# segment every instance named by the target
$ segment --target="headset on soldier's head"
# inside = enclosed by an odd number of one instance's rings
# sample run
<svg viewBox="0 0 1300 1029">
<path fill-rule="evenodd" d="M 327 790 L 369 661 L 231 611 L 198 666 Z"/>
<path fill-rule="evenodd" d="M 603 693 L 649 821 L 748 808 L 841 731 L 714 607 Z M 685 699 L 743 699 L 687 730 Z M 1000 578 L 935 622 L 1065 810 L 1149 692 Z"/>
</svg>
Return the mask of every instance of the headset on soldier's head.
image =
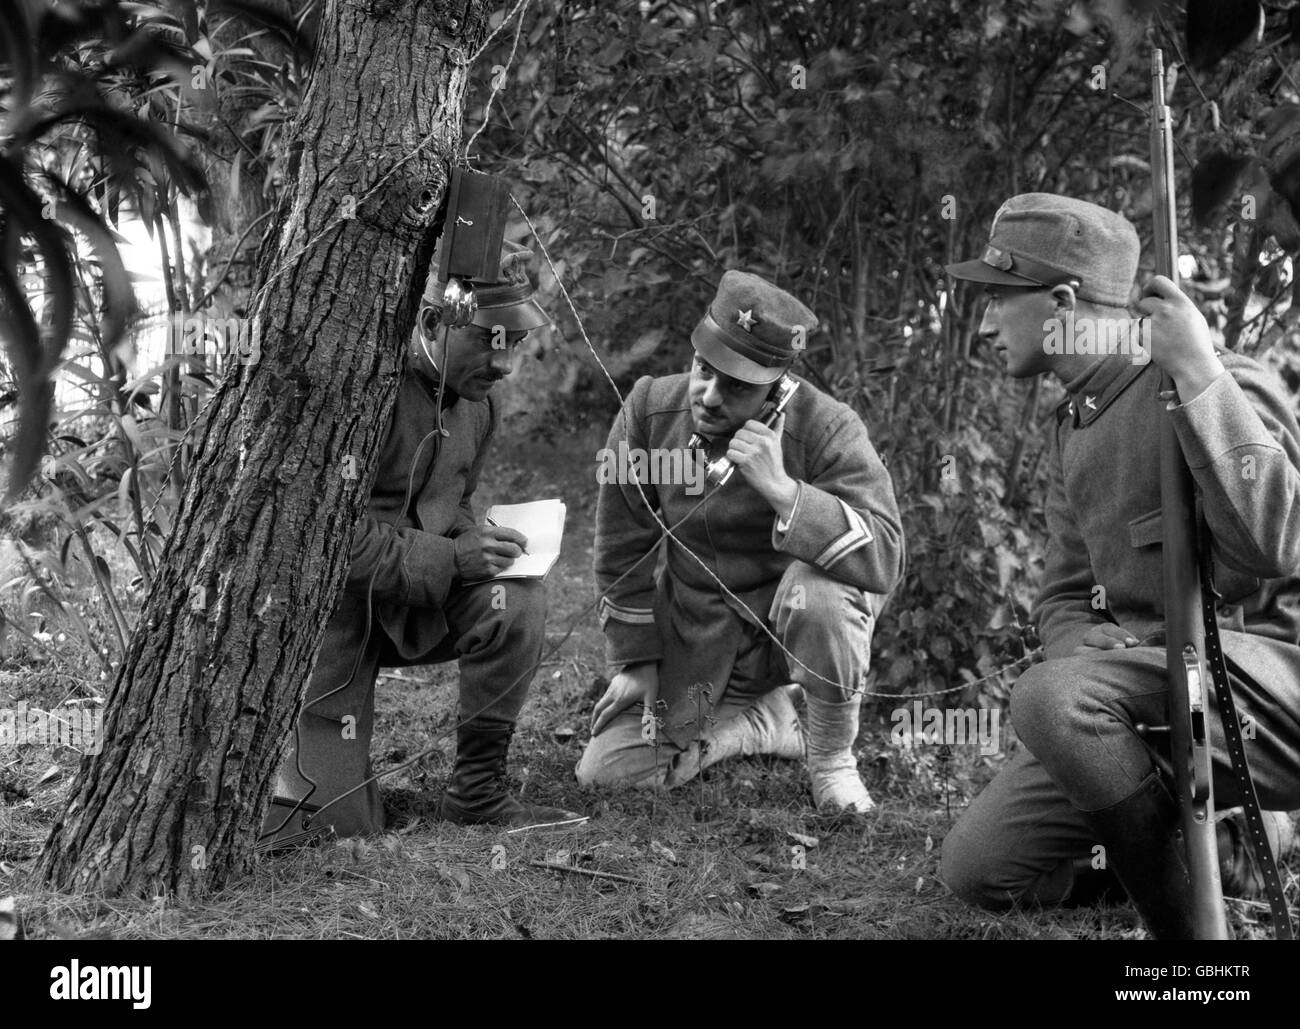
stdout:
<svg viewBox="0 0 1300 1029">
<path fill-rule="evenodd" d="M 437 281 L 445 283 L 441 297 L 442 325 L 460 327 L 469 325 L 477 312 L 478 303 L 473 282 L 494 282 L 499 271 L 510 189 L 504 179 L 458 167 L 451 170 Z"/>
<path fill-rule="evenodd" d="M 498 275 L 510 194 L 508 184 L 500 178 L 457 167 L 451 169 L 440 249 L 440 258 L 437 281 L 444 284 L 441 294 L 427 295 L 418 316 L 417 330 L 425 356 L 439 377 L 436 418 L 438 435 L 446 439 L 450 433 L 443 424 L 442 402 L 445 385 L 441 370 L 446 363 L 450 328 L 471 325 L 479 310 L 474 282 L 494 283 Z M 429 311 L 440 306 L 439 322 L 442 326 L 442 363 L 435 361 L 428 347 Z"/>
</svg>

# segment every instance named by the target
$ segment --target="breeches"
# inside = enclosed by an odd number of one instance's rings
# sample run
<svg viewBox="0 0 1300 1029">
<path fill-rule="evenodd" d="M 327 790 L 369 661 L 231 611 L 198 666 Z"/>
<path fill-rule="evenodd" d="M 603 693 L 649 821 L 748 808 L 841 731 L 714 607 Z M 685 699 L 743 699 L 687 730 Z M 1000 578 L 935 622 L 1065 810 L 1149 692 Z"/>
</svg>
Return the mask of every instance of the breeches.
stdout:
<svg viewBox="0 0 1300 1029">
<path fill-rule="evenodd" d="M 449 631 L 431 650 L 412 659 L 399 656 L 378 624 L 368 620 L 364 598 L 345 593 L 330 620 L 288 754 L 280 770 L 275 794 L 328 807 L 314 822 L 332 825 L 341 837 L 384 830 L 384 815 L 376 781 L 355 789 L 371 775 L 370 748 L 374 723 L 374 690 L 379 668 L 459 661 L 459 723 L 488 726 L 514 723 L 527 695 L 544 643 L 545 587 L 539 580 L 497 580 L 453 589 L 442 609 Z M 272 808 L 272 819 L 280 811 L 280 821 L 288 809 Z"/>
<path fill-rule="evenodd" d="M 1136 733 L 1137 724 L 1168 725 L 1164 648 L 1137 647 L 1053 660 L 1029 668 L 1012 691 L 1011 716 L 1023 746 L 965 811 L 943 843 L 942 878 L 955 893 L 974 904 L 997 910 L 1019 903 L 1056 903 L 1064 899 L 1072 880 L 1071 861 L 1090 856 L 1096 841 L 1083 814 L 1112 806 L 1128 798 L 1155 766 L 1167 764 L 1167 757 Z M 1246 752 L 1262 807 L 1290 811 L 1300 804 L 1300 683 L 1258 684 L 1232 675 L 1233 696 L 1243 724 L 1249 724 Z M 1209 723 L 1212 749 L 1215 805 L 1223 809 L 1241 803 L 1223 741 L 1217 702 L 1211 689 Z"/>
<path fill-rule="evenodd" d="M 753 700 L 779 685 L 794 681 L 816 696 L 837 701 L 848 699 L 862 684 L 868 670 L 875 615 L 885 599 L 836 581 L 805 562 L 795 561 L 784 572 L 767 617 L 771 630 L 797 660 L 792 660 L 760 629 L 747 622 L 729 682 L 714 715 L 717 725 L 740 714 Z M 662 782 L 667 767 L 682 750 L 665 734 L 659 734 L 657 748 L 642 738 L 640 707 L 621 711 L 588 745 L 575 771 L 582 785 L 656 785 Z M 849 684 L 848 691 L 835 684 Z"/>
</svg>

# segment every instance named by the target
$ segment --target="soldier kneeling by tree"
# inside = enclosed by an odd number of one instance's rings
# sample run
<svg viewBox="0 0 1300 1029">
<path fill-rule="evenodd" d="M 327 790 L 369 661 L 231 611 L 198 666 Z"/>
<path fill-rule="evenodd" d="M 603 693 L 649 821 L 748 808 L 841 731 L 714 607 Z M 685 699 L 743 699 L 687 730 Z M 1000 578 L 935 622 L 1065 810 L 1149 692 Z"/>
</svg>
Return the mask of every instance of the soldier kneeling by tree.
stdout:
<svg viewBox="0 0 1300 1029">
<path fill-rule="evenodd" d="M 526 271 L 527 249 L 506 243 L 499 282 L 477 284 L 478 308 L 471 325 L 438 331 L 442 283 L 426 295 L 363 524 L 357 529 L 344 593 L 332 617 L 262 832 L 274 847 L 329 825 L 340 837 L 383 831 L 386 818 L 368 755 L 374 722 L 374 689 L 379 668 L 458 661 L 460 675 L 456 761 L 441 800 L 440 817 L 459 823 L 539 824 L 577 817 L 559 809 L 521 803 L 504 785 L 508 746 L 544 643 L 545 584 L 537 579 L 486 580 L 508 567 L 528 543 L 516 530 L 478 524 L 470 501 L 498 420 L 488 393 L 512 368 L 515 348 L 530 330 L 547 324 Z"/>
</svg>

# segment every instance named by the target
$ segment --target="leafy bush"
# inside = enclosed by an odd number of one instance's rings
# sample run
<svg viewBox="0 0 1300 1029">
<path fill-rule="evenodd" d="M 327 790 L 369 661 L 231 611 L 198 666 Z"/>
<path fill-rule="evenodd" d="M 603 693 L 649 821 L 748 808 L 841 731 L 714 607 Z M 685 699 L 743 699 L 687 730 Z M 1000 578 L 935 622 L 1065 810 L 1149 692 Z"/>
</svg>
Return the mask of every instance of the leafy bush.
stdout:
<svg viewBox="0 0 1300 1029">
<path fill-rule="evenodd" d="M 1179 12 L 1114 0 L 1075 4 L 1045 0 L 989 0 L 980 4 L 809 0 L 791 5 L 740 3 L 721 8 L 670 2 L 529 7 L 521 60 L 509 68 L 510 32 L 483 61 L 497 79 L 504 115 L 485 126 L 475 160 L 513 179 L 593 337 L 623 388 L 640 374 L 678 371 L 687 363 L 689 333 L 725 268 L 740 267 L 762 274 L 810 302 L 826 329 L 810 340 L 805 367 L 816 383 L 859 408 L 895 480 L 910 551 L 906 576 L 878 628 L 874 690 L 1001 694 L 1034 648 L 1023 624 L 1042 568 L 1045 431 L 1055 400 L 1052 386 L 1012 387 L 987 361 L 975 331 L 980 312 L 973 291 L 949 286 L 942 265 L 979 253 L 995 209 L 1010 194 L 1033 190 L 1071 194 L 1118 209 L 1149 234 L 1151 196 L 1143 103 L 1150 87 L 1143 39 L 1154 37 L 1172 65 L 1193 54 L 1177 84 L 1183 248 L 1198 266 L 1187 285 L 1227 344 L 1261 352 L 1273 346 L 1284 368 L 1296 367 L 1291 275 L 1281 258 L 1300 249 L 1288 195 L 1300 105 L 1291 70 L 1297 53 L 1286 12 L 1269 12 L 1265 48 L 1222 46 Z M 547 380 L 556 404 L 571 405 L 574 393 L 602 421 L 615 406 L 565 310 L 554 303 L 562 329 L 547 365 L 572 363 L 582 370 Z M 1194 166 L 1216 150 L 1247 156 L 1197 172 L 1197 189 L 1218 201 L 1191 204 Z M 1263 206 L 1255 222 L 1228 202 L 1237 190 L 1253 191 Z"/>
</svg>

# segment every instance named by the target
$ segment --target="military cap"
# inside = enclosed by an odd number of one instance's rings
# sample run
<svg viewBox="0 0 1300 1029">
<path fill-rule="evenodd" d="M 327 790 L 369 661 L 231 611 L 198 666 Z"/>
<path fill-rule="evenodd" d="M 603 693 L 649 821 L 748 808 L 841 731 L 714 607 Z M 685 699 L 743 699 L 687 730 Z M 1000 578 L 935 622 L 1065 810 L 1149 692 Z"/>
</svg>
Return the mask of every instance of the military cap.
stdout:
<svg viewBox="0 0 1300 1029">
<path fill-rule="evenodd" d="M 995 214 L 989 240 L 980 259 L 948 265 L 946 271 L 956 279 L 1012 286 L 1053 286 L 1069 282 L 1081 299 L 1119 308 L 1127 306 L 1141 253 L 1137 232 L 1125 217 L 1089 202 L 1047 193 L 1025 193 L 1009 198 Z"/>
<path fill-rule="evenodd" d="M 817 328 L 818 320 L 811 310 L 791 295 L 759 277 L 745 272 L 730 270 L 723 274 L 713 301 L 692 334 L 691 341 L 699 357 L 724 374 L 747 383 L 762 384 L 773 382 L 784 374 L 805 346 L 807 338 Z"/>
<path fill-rule="evenodd" d="M 507 240 L 503 246 L 498 276 L 495 281 L 466 283 L 474 288 L 478 306 L 471 325 L 490 328 L 500 325 L 507 331 L 527 331 L 548 325 L 550 320 L 535 299 L 535 288 L 528 272 L 528 264 L 532 257 L 531 249 Z M 442 308 L 445 282 L 436 282 L 431 279 L 424 296 L 425 304 Z"/>
</svg>

